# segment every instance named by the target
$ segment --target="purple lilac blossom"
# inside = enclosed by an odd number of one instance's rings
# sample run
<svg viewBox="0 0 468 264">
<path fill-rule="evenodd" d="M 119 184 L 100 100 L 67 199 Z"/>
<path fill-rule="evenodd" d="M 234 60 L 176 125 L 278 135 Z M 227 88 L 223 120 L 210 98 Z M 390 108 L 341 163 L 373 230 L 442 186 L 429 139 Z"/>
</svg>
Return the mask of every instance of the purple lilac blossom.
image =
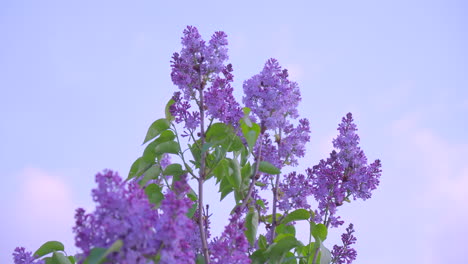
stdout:
<svg viewBox="0 0 468 264">
<path fill-rule="evenodd" d="M 381 164 L 379 159 L 368 166 L 366 156 L 359 146 L 359 137 L 356 133 L 357 129 L 350 112 L 343 119 L 338 128 L 340 134 L 333 141 L 334 146 L 338 151 L 332 150 L 329 158 L 321 161 L 311 169 L 306 170 L 313 186 L 312 190 L 315 198 L 319 204 L 316 213 L 316 221 L 326 221 L 334 227 L 340 226 L 343 222 L 338 220 L 339 217 L 335 217 L 337 207 L 342 205 L 344 201 L 348 201 L 351 196 L 355 199 L 360 198 L 364 200 L 371 197 L 371 191 L 375 189 L 379 183 L 379 179 L 381 172 Z M 329 219 L 324 219 L 327 214 Z"/>
<path fill-rule="evenodd" d="M 198 111 L 203 108 L 211 118 L 216 118 L 223 122 L 235 125 L 243 115 L 239 105 L 232 94 L 233 89 L 230 83 L 233 81 L 232 68 L 232 64 L 224 65 L 228 58 L 227 49 L 228 42 L 226 33 L 219 31 L 214 33 L 208 44 L 203 41 L 196 27 L 189 26 L 183 31 L 182 43 L 183 47 L 180 53 L 174 53 L 171 63 L 172 70 L 171 77 L 174 84 L 178 86 L 183 93 L 183 100 L 179 94 L 174 96 L 175 104 L 171 107 L 170 111 L 176 118 L 176 123 L 185 122 L 185 128 L 193 130 L 200 124 L 200 120 L 199 112 L 195 111 L 189 111 L 190 105 L 189 100 L 195 100 L 198 106 Z M 202 92 L 205 98 L 203 107 L 199 97 Z"/>
<path fill-rule="evenodd" d="M 233 88 L 230 83 L 233 81 L 232 70 L 231 64 L 228 64 L 226 68 L 222 70 L 225 78 L 217 77 L 213 80 L 212 84 L 204 94 L 205 98 L 205 103 L 207 108 L 207 112 L 212 118 L 216 118 L 224 123 L 233 125 L 234 127 L 238 125 L 238 121 L 243 117 L 243 113 L 241 108 L 239 104 L 236 100 L 233 95 Z"/>
<path fill-rule="evenodd" d="M 247 264 L 252 262 L 247 254 L 249 245 L 249 244 L 244 234 L 245 229 L 244 221 L 241 219 L 242 215 L 242 210 L 238 207 L 232 215 L 231 214 L 230 222 L 225 228 L 224 232 L 222 233 L 221 237 L 212 239 L 214 240 L 209 244 L 211 255 L 211 262 L 221 264 Z"/>
<path fill-rule="evenodd" d="M 299 117 L 297 107 L 301 99 L 299 88 L 296 82 L 293 82 L 288 79 L 288 73 L 286 69 L 283 70 L 276 59 L 269 59 L 260 73 L 245 81 L 243 87 L 245 95 L 243 99 L 244 104 L 251 109 L 251 120 L 259 120 L 263 134 L 263 138 L 257 142 L 255 154 L 259 155 L 260 144 L 262 144 L 261 160 L 267 161 L 280 169 L 287 165 L 298 166 L 298 158 L 303 157 L 305 153 L 305 145 L 310 139 L 310 129 L 308 119 L 301 119 L 296 127 L 290 121 Z M 267 184 L 271 181 L 272 176 L 263 174 L 261 182 Z"/>
<path fill-rule="evenodd" d="M 13 256 L 14 264 L 45 264 L 45 260 L 37 260 L 35 259 L 37 258 L 33 257 L 32 252 L 26 251 L 27 250 L 23 247 L 18 247 L 14 249 Z"/>
<path fill-rule="evenodd" d="M 93 200 L 97 203 L 97 207 L 93 213 L 86 214 L 84 209 L 79 208 L 76 212 L 76 225 L 73 229 L 75 236 L 75 245 L 83 251 L 83 256 L 87 256 L 90 252 L 92 248 L 99 247 L 107 248 L 118 239 L 123 241 L 123 246 L 120 251 L 112 254 L 107 259 L 113 263 L 147 263 L 146 256 L 156 255 L 161 243 L 155 233 L 155 223 L 157 223 L 159 217 L 157 211 L 152 210 L 152 204 L 150 204 L 146 195 L 136 182 L 124 183 L 118 174 L 106 169 L 102 174 L 100 173 L 96 175 L 96 180 L 98 187 L 92 191 Z M 79 259 L 78 262 L 82 263 L 84 259 Z"/>
<path fill-rule="evenodd" d="M 364 153 L 358 145 L 360 139 L 358 135 L 356 134 L 357 128 L 353 121 L 352 114 L 348 113 L 342 120 L 342 122 L 337 129 L 340 133 L 338 137 L 333 140 L 333 147 L 338 150 L 337 156 L 344 169 L 344 177 L 343 184 L 352 194 L 354 199 L 360 198 L 365 200 L 371 197 L 371 191 L 378 187 L 381 170 L 380 169 L 381 165 L 379 160 L 374 161 L 369 167 L 367 164 L 367 159 Z"/>
<path fill-rule="evenodd" d="M 170 113 L 175 117 L 175 122 L 178 123 L 184 122 L 184 126 L 185 128 L 193 131 L 199 126 L 200 122 L 200 113 L 197 111 L 189 111 L 191 106 L 189 102 L 181 97 L 181 92 L 175 92 L 172 98 L 174 102 L 169 109 Z"/>
<path fill-rule="evenodd" d="M 157 236 L 162 241 L 161 258 L 159 263 L 164 264 L 178 263 L 183 264 L 190 264 L 195 262 L 195 254 L 190 244 L 189 236 L 195 232 L 194 222 L 186 216 L 187 212 L 191 208 L 193 203 L 186 195 L 190 188 L 186 181 L 186 175 L 174 183 L 174 190 L 170 191 L 166 194 L 161 206 L 162 213 L 156 227 Z"/>
<path fill-rule="evenodd" d="M 280 198 L 278 202 L 278 209 L 285 211 L 289 211 L 292 209 L 297 209 L 302 208 L 309 209 L 310 207 L 307 201 L 307 196 L 311 195 L 312 186 L 308 178 L 307 178 L 302 174 L 297 174 L 296 172 L 292 172 L 285 177 L 283 181 L 279 185 L 279 189 L 281 193 Z"/>
<path fill-rule="evenodd" d="M 243 87 L 245 95 L 243 99 L 244 104 L 251 109 L 252 113 L 257 116 L 264 127 L 272 130 L 284 127 L 287 123 L 285 118 L 290 117 L 294 119 L 298 117 L 297 106 L 301 99 L 299 88 L 297 83 L 288 80 L 288 73 L 286 69 L 283 70 L 276 59 L 269 59 L 260 73 L 245 81 Z"/>
<path fill-rule="evenodd" d="M 357 256 L 357 253 L 355 249 L 351 248 L 351 245 L 356 243 L 356 237 L 352 234 L 355 232 L 353 228 L 353 224 L 350 224 L 348 228 L 346 228 L 346 233 L 342 234 L 341 238 L 342 240 L 343 246 L 340 246 L 334 245 L 332 252 L 331 251 L 332 257 L 332 263 L 339 264 L 351 264 L 353 260 L 355 260 Z"/>
<path fill-rule="evenodd" d="M 298 157 L 303 157 L 305 154 L 305 145 L 310 139 L 310 128 L 308 119 L 303 119 L 299 120 L 299 124 L 296 128 L 292 124 L 286 126 L 283 131 L 284 135 L 280 140 L 278 153 L 280 158 L 286 162 L 293 166 L 298 166 Z"/>
</svg>

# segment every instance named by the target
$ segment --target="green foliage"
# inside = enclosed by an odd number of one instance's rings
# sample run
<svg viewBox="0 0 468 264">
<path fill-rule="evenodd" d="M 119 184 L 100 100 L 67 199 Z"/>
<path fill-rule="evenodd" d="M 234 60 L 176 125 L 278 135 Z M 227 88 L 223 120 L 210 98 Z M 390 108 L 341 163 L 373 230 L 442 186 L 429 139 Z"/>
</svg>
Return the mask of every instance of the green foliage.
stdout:
<svg viewBox="0 0 468 264">
<path fill-rule="evenodd" d="M 108 255 L 114 252 L 118 252 L 123 245 L 123 244 L 122 240 L 117 240 L 108 248 L 93 248 L 90 253 L 88 257 L 84 260 L 83 264 L 99 264 L 103 263 Z"/>
<path fill-rule="evenodd" d="M 306 220 L 310 218 L 310 212 L 305 209 L 298 209 L 294 211 L 289 213 L 285 216 L 281 222 L 281 223 L 286 224 L 293 221 Z"/>
<path fill-rule="evenodd" d="M 148 197 L 149 201 L 157 207 L 161 206 L 161 202 L 164 198 L 164 196 L 162 192 L 162 187 L 156 184 L 152 183 L 153 184 L 149 184 L 145 189 L 145 192 Z"/>
<path fill-rule="evenodd" d="M 327 228 L 324 224 L 318 223 L 320 224 L 313 225 L 312 230 L 312 234 L 316 241 L 320 241 L 322 242 L 326 240 L 327 236 L 328 233 Z"/>
<path fill-rule="evenodd" d="M 154 122 L 153 122 L 149 128 L 144 141 L 143 144 L 144 144 L 156 137 L 162 132 L 170 127 L 170 123 L 167 119 L 163 118 L 161 119 L 159 119 Z"/>
<path fill-rule="evenodd" d="M 280 170 L 270 163 L 266 161 L 260 161 L 259 166 L 259 171 L 269 174 L 273 175 L 280 174 L 281 172 Z"/>
<path fill-rule="evenodd" d="M 245 220 L 246 228 L 245 234 L 248 240 L 252 247 L 254 246 L 258 227 L 259 220 L 259 216 L 257 211 L 253 208 L 251 208 L 251 209 L 247 215 Z"/>
<path fill-rule="evenodd" d="M 39 257 L 45 256 L 46 255 L 55 251 L 64 251 L 64 246 L 61 242 L 55 241 L 49 241 L 45 243 L 32 255 Z"/>
</svg>

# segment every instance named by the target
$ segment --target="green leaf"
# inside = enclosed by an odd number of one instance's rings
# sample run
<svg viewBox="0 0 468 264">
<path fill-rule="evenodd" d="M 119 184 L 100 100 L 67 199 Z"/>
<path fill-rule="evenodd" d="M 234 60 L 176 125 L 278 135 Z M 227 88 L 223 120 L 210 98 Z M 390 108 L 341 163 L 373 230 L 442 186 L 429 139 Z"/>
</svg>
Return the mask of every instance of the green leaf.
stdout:
<svg viewBox="0 0 468 264">
<path fill-rule="evenodd" d="M 166 105 L 165 109 L 165 113 L 166 119 L 170 121 L 171 123 L 175 118 L 170 112 L 170 107 L 176 102 L 171 98 Z"/>
<path fill-rule="evenodd" d="M 250 264 L 263 264 L 267 261 L 267 257 L 265 253 L 265 250 L 261 249 L 260 249 L 251 254 L 250 257 L 251 261 L 252 259 L 252 263 Z"/>
<path fill-rule="evenodd" d="M 319 224 L 314 225 L 312 229 L 312 234 L 316 241 L 321 241 L 321 242 L 326 240 L 328 231 L 327 232 L 327 227 L 323 224 L 319 223 Z"/>
<path fill-rule="evenodd" d="M 73 256 L 69 256 L 67 257 L 72 264 L 75 264 L 76 262 L 75 257 Z"/>
<path fill-rule="evenodd" d="M 310 212 L 305 209 L 298 209 L 286 215 L 282 221 L 282 223 L 286 224 L 293 221 L 304 220 L 306 220 L 310 218 Z"/>
<path fill-rule="evenodd" d="M 261 129 L 259 125 L 255 123 L 251 123 L 250 121 L 251 120 L 247 118 L 247 119 L 243 118 L 245 119 L 241 122 L 241 127 L 243 135 L 246 140 L 249 147 L 249 150 L 252 151 L 253 147 L 254 147 L 260 133 Z M 250 122 L 250 125 L 246 122 L 246 120 Z"/>
<path fill-rule="evenodd" d="M 190 208 L 186 214 L 186 215 L 188 218 L 192 218 L 194 215 L 198 207 L 198 204 L 197 203 L 193 203 L 192 207 Z"/>
<path fill-rule="evenodd" d="M 164 198 L 164 196 L 162 192 L 162 187 L 156 184 L 152 183 L 153 184 L 149 184 L 145 189 L 145 192 L 150 202 L 158 207 L 161 205 L 161 202 Z"/>
<path fill-rule="evenodd" d="M 280 174 L 281 172 L 280 170 L 270 163 L 266 161 L 261 161 L 259 165 L 259 169 L 260 171 L 271 175 Z"/>
<path fill-rule="evenodd" d="M 141 157 L 140 157 L 132 164 L 127 180 L 132 178 L 140 176 L 140 175 L 151 167 L 154 163 L 154 161 L 152 162 L 147 161 Z"/>
<path fill-rule="evenodd" d="M 169 130 L 166 130 L 162 132 L 156 140 L 155 138 L 155 142 L 159 143 L 157 144 L 169 141 L 173 141 L 176 137 L 173 131 Z"/>
<path fill-rule="evenodd" d="M 276 233 L 279 234 L 290 234 L 295 235 L 296 233 L 295 227 L 292 225 L 279 224 L 275 229 Z"/>
<path fill-rule="evenodd" d="M 203 153 L 209 150 L 211 147 L 215 145 L 216 144 L 212 142 L 208 142 L 206 143 L 202 146 L 201 153 Z"/>
<path fill-rule="evenodd" d="M 284 238 L 269 246 L 269 247 L 266 253 L 270 254 L 270 258 L 274 263 L 278 263 L 278 261 L 288 252 L 293 248 L 302 244 L 293 236 L 285 236 Z"/>
<path fill-rule="evenodd" d="M 198 141 L 191 145 L 189 145 L 189 147 L 191 152 L 193 157 L 194 157 L 197 167 L 199 167 L 200 162 L 201 158 L 201 150 L 198 146 L 199 143 L 200 145 L 200 141 Z"/>
<path fill-rule="evenodd" d="M 206 264 L 204 257 L 202 254 L 197 254 L 196 259 L 196 264 Z"/>
<path fill-rule="evenodd" d="M 153 166 L 144 172 L 143 177 L 139 182 L 139 184 L 141 187 L 145 186 L 148 182 L 149 180 L 156 179 L 158 178 L 161 172 L 161 169 L 159 165 L 157 166 Z"/>
<path fill-rule="evenodd" d="M 116 240 L 108 249 L 104 248 L 93 248 L 90 253 L 88 257 L 84 260 L 83 264 L 100 264 L 104 262 L 102 261 L 105 261 L 107 256 L 112 253 L 115 252 L 119 251 L 123 244 L 122 240 Z"/>
<path fill-rule="evenodd" d="M 258 226 L 259 220 L 259 216 L 257 211 L 256 210 L 252 208 L 249 212 L 246 217 L 246 229 L 245 234 L 252 247 L 253 245 L 254 247 Z"/>
<path fill-rule="evenodd" d="M 55 241 L 49 241 L 45 243 L 44 243 L 33 255 L 37 257 L 41 257 L 55 251 L 64 251 L 64 246 L 61 242 Z"/>
<path fill-rule="evenodd" d="M 182 165 L 177 163 L 173 163 L 173 164 L 168 165 L 165 169 L 163 173 L 163 175 L 170 176 L 168 175 L 175 176 L 180 176 L 184 174 L 186 172 L 182 169 Z"/>
<path fill-rule="evenodd" d="M 220 183 L 220 187 L 219 191 L 221 194 L 220 202 L 221 201 L 227 196 L 227 195 L 233 191 L 233 188 L 228 179 L 228 177 L 224 178 L 223 178 Z"/>
<path fill-rule="evenodd" d="M 168 142 L 164 142 L 156 146 L 155 151 L 156 155 L 161 154 L 167 153 L 178 154 L 180 150 L 179 144 L 177 142 L 173 141 L 166 141 Z"/>
<path fill-rule="evenodd" d="M 218 143 L 222 142 L 226 140 L 228 134 L 232 133 L 232 128 L 231 128 L 227 125 L 223 123 L 215 123 L 210 126 L 210 127 L 206 133 L 206 141 L 209 142 Z"/>
<path fill-rule="evenodd" d="M 58 264 L 72 264 L 72 263 L 63 253 L 59 252 L 55 252 L 54 251 L 52 259 L 53 258 Z"/>
<path fill-rule="evenodd" d="M 217 180 L 217 183 L 221 181 L 223 179 L 229 174 L 229 161 L 226 159 L 222 159 L 214 169 L 213 172 Z"/>
<path fill-rule="evenodd" d="M 241 170 L 239 163 L 236 157 L 233 157 L 235 158 L 229 160 L 230 162 L 230 166 L 234 172 L 228 177 L 232 179 L 231 184 L 233 185 L 235 189 L 240 189 L 242 181 Z"/>
<path fill-rule="evenodd" d="M 265 249 L 267 248 L 267 244 L 266 237 L 264 235 L 260 235 L 258 239 L 258 245 L 260 249 Z"/>
<path fill-rule="evenodd" d="M 149 141 L 156 137 L 162 132 L 170 127 L 170 124 L 168 120 L 164 118 L 163 119 L 159 119 L 152 123 L 146 135 L 145 139 L 143 143 L 144 144 Z"/>
<path fill-rule="evenodd" d="M 268 223 L 272 223 L 273 215 L 271 214 L 266 216 L 265 215 L 265 219 Z M 276 219 L 280 219 L 282 215 L 280 213 L 276 213 Z"/>
</svg>

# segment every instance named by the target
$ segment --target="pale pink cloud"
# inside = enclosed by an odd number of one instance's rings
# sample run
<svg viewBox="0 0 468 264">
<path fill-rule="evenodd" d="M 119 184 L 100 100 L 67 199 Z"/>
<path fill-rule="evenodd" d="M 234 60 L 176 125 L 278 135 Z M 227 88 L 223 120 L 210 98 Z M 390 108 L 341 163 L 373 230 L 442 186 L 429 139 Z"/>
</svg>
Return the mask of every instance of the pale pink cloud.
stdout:
<svg viewBox="0 0 468 264">
<path fill-rule="evenodd" d="M 72 227 L 74 224 L 74 214 L 76 206 L 72 198 L 72 189 L 64 179 L 63 175 L 56 175 L 38 168 L 26 168 L 18 174 L 18 179 L 20 186 L 16 197 L 12 201 L 15 205 L 16 210 L 12 213 L 16 220 L 13 227 L 17 232 L 18 236 L 15 239 L 19 244 L 24 246 L 37 247 L 44 242 L 51 240 L 58 240 L 64 243 L 68 249 L 73 249 L 73 240 Z M 31 248 L 30 250 L 35 250 L 35 248 Z"/>
<path fill-rule="evenodd" d="M 412 211 L 411 216 L 411 222 L 417 222 L 423 237 L 418 239 L 422 245 L 421 258 L 422 263 L 453 263 L 463 258 L 464 251 L 461 247 L 468 232 L 466 225 L 468 218 L 468 167 L 466 160 L 468 153 L 468 144 L 452 142 L 440 135 L 434 130 L 424 126 L 422 113 L 413 113 L 393 123 L 393 133 L 403 142 L 398 142 L 406 147 L 407 152 L 398 154 L 417 171 L 417 175 L 406 175 L 410 177 L 418 177 L 419 187 L 414 189 L 413 199 L 407 202 Z M 399 166 L 406 166 L 404 163 Z"/>
</svg>

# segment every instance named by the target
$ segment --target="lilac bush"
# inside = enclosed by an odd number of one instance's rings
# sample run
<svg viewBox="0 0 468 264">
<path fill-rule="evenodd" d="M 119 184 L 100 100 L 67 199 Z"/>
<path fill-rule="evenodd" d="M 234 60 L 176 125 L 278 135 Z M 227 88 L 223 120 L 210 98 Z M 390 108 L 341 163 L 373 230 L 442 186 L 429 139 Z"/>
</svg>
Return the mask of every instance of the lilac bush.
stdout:
<svg viewBox="0 0 468 264">
<path fill-rule="evenodd" d="M 290 79 L 287 69 L 283 69 L 275 58 L 269 59 L 259 73 L 244 81 L 242 105 L 234 98 L 233 67 L 229 62 L 227 34 L 216 31 L 206 43 L 196 27 L 188 26 L 183 33 L 181 51 L 173 54 L 171 61 L 171 79 L 178 88 L 166 106 L 165 116 L 152 123 L 144 140 L 145 148 L 142 155 L 131 166 L 127 179 L 122 179 L 116 172 L 106 170 L 96 175 L 97 187 L 91 191 L 96 207 L 94 211 L 88 212 L 80 208 L 76 211 L 74 228 L 75 244 L 80 251 L 74 256 L 67 256 L 63 245 L 56 241 L 48 241 L 34 253 L 18 247 L 13 254 L 14 264 L 33 263 L 64 264 L 73 263 L 175 263 L 190 264 L 297 263 L 301 264 L 350 263 L 357 258 L 357 251 L 351 247 L 357 240 L 354 234 L 354 225 L 350 224 L 342 238 L 342 245 L 334 245 L 331 252 L 325 245 L 329 229 L 339 227 L 346 220 L 337 214 L 339 207 L 357 199 L 368 200 L 379 184 L 381 169 L 380 159 L 369 164 L 363 150 L 359 147 L 360 139 L 351 113 L 347 114 L 338 126 L 338 135 L 333 141 L 334 149 L 327 158 L 303 172 L 291 171 L 305 155 L 311 132 L 309 120 L 300 116 L 298 106 L 301 100 L 299 85 Z M 211 216 L 218 212 L 209 212 L 209 203 L 205 202 L 205 183 L 211 180 L 216 183 L 221 200 L 228 198 L 234 201 L 224 233 L 212 236 L 212 227 Z M 296 224 L 305 220 L 310 226 L 308 244 L 296 239 Z M 271 199 L 263 197 L 266 191 L 272 193 Z M 291 172 L 283 174 L 286 169 Z"/>
</svg>

